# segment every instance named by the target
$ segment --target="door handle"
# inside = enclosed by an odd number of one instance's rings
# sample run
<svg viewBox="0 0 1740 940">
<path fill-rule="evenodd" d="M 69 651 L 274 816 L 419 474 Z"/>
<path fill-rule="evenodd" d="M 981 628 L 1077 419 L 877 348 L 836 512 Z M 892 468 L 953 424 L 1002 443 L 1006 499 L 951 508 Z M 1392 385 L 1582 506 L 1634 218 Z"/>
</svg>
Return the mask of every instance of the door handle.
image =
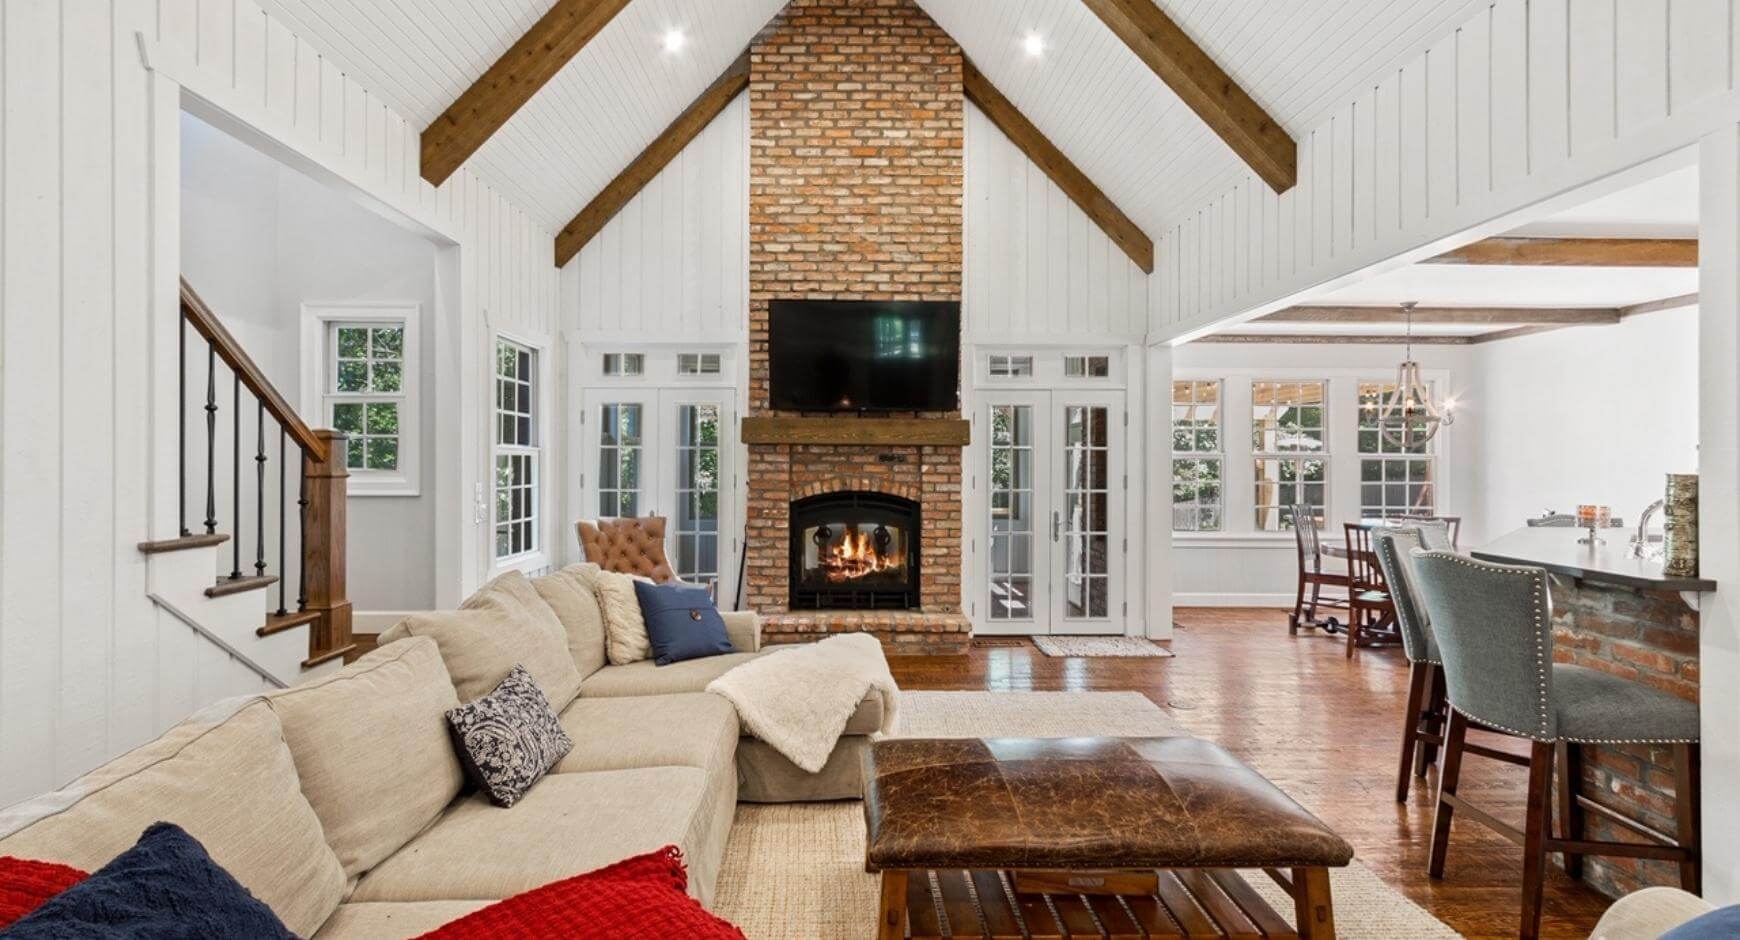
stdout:
<svg viewBox="0 0 1740 940">
<path fill-rule="evenodd" d="M 1052 538 L 1054 543 L 1060 541 L 1061 523 L 1061 515 L 1059 511 L 1054 510 L 1052 513 Z"/>
</svg>

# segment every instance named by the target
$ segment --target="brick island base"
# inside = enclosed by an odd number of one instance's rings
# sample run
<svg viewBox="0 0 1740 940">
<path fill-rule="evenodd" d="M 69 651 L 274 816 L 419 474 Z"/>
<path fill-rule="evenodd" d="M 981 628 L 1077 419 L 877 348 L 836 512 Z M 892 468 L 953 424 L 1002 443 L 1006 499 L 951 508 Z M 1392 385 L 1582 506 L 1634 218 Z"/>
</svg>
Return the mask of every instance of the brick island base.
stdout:
<svg viewBox="0 0 1740 940">
<path fill-rule="evenodd" d="M 887 655 L 959 655 L 968 652 L 971 635 L 971 623 L 965 615 L 957 613 L 929 613 L 914 611 L 804 611 L 798 612 L 763 614 L 762 619 L 762 640 L 765 645 L 812 642 L 831 634 L 864 632 L 874 635 L 881 641 Z"/>
</svg>

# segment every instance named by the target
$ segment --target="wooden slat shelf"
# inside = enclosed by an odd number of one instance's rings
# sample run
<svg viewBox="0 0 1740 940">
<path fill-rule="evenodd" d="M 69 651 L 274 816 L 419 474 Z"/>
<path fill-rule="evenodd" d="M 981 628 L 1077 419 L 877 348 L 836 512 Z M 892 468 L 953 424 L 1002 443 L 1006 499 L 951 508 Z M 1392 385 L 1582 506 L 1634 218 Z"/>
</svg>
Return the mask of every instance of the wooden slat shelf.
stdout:
<svg viewBox="0 0 1740 940">
<path fill-rule="evenodd" d="M 140 542 L 137 547 L 144 554 L 157 554 L 194 549 L 219 545 L 229 540 L 228 534 L 214 533 L 212 534 L 195 534 L 172 539 Z"/>
<path fill-rule="evenodd" d="M 840 416 L 836 417 L 747 417 L 742 420 L 741 437 L 745 444 L 832 444 L 878 446 L 966 446 L 970 441 L 970 423 L 964 419 L 942 418 L 888 418 Z"/>
</svg>

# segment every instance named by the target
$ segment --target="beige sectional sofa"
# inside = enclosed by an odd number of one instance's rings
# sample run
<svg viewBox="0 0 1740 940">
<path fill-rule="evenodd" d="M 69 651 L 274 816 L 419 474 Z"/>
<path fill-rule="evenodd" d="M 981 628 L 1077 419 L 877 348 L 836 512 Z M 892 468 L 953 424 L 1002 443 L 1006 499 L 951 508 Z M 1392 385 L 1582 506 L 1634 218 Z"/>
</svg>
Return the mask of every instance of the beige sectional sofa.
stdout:
<svg viewBox="0 0 1740 940">
<path fill-rule="evenodd" d="M 576 746 L 513 807 L 503 810 L 465 787 L 443 713 L 486 689 L 487 662 L 501 657 L 488 630 L 438 628 L 443 614 L 413 618 L 382 637 L 381 647 L 334 675 L 289 690 L 222 702 L 62 789 L 0 812 L 0 854 L 59 861 L 92 871 L 126 848 L 154 821 L 174 821 L 202 841 L 213 856 L 302 937 L 412 937 L 497 900 L 667 844 L 680 846 L 689 865 L 691 894 L 710 903 L 739 796 L 772 801 L 859 796 L 858 754 L 880 722 L 879 703 L 861 706 L 827 769 L 805 775 L 758 741 L 743 737 L 731 704 L 702 690 L 710 679 L 761 651 L 754 615 L 726 615 L 736 654 L 666 666 L 604 664 L 602 624 L 560 572 L 532 582 L 510 574 L 466 604 L 517 620 L 493 625 L 509 633 L 530 618 L 544 626 L 559 622 L 570 659 L 542 664 L 540 683 L 560 687 L 578 674 L 577 695 L 552 703 Z M 529 645 L 512 655 L 537 657 Z"/>
</svg>

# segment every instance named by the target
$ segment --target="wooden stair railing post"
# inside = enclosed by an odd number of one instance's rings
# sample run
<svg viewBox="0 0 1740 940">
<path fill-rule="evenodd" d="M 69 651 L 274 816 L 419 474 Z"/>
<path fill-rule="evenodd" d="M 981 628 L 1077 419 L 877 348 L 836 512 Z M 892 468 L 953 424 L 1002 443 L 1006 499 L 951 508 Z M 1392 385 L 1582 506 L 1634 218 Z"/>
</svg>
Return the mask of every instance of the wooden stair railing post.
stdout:
<svg viewBox="0 0 1740 940">
<path fill-rule="evenodd" d="M 306 587 L 306 610 L 318 613 L 321 617 L 313 626 L 312 659 L 352 644 L 352 604 L 348 601 L 346 575 L 347 435 L 328 429 L 317 429 L 312 433 L 325 444 L 327 455 L 323 461 L 305 452 L 303 470 L 307 501 L 303 517 L 303 582 Z"/>
</svg>

